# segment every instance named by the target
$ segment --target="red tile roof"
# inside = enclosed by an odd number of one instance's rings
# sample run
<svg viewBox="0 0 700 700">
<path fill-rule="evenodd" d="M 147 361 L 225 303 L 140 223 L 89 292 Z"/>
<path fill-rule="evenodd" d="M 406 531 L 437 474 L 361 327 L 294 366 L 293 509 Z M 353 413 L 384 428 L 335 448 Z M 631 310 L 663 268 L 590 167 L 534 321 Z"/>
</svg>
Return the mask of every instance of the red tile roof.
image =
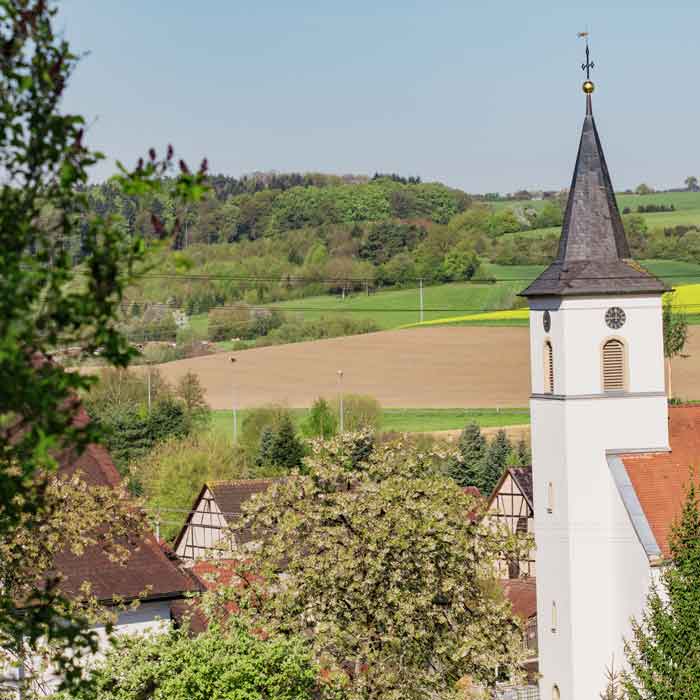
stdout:
<svg viewBox="0 0 700 700">
<path fill-rule="evenodd" d="M 669 407 L 669 436 L 671 452 L 626 454 L 620 455 L 648 523 L 664 556 L 669 556 L 668 538 L 674 521 L 681 511 L 685 496 L 685 489 L 689 479 L 691 467 L 700 469 L 700 405 Z"/>
<path fill-rule="evenodd" d="M 500 583 L 506 596 L 511 602 L 514 613 L 524 621 L 526 621 L 537 614 L 536 582 L 536 578 L 525 578 L 521 579 L 511 579 L 501 580 Z"/>
<path fill-rule="evenodd" d="M 126 599 L 135 599 L 147 589 L 146 599 L 172 599 L 181 597 L 184 592 L 197 590 L 198 586 L 178 565 L 167 556 L 152 534 L 149 533 L 131 543 L 125 543 L 130 553 L 128 560 L 123 564 L 111 561 L 98 545 L 88 548 L 81 557 L 69 552 L 63 552 L 55 558 L 55 569 L 63 575 L 62 588 L 68 594 L 77 593 L 84 581 L 90 582 L 93 594 L 100 600 L 107 602 L 116 596 Z M 82 471 L 82 477 L 89 485 L 114 487 L 120 483 L 120 477 L 106 449 L 98 445 L 90 445 L 76 460 L 71 453 L 64 453 L 59 460 L 59 476 L 70 476 L 78 470 Z"/>
</svg>

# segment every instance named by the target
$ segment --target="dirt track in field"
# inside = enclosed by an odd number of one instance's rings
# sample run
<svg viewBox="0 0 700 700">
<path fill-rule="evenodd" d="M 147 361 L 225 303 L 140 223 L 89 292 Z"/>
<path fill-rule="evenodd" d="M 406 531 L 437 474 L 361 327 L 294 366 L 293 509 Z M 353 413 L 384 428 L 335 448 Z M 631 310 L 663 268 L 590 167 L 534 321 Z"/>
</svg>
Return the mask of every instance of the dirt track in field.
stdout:
<svg viewBox="0 0 700 700">
<path fill-rule="evenodd" d="M 529 394 L 529 371 L 528 329 L 524 327 L 466 327 L 411 329 L 254 349 L 236 353 L 223 353 L 164 364 L 159 367 L 166 378 L 173 382 L 190 369 L 198 374 L 206 390 L 209 403 L 215 409 L 231 408 L 234 395 L 237 407 L 249 407 L 272 403 L 285 403 L 291 407 L 307 407 L 319 396 L 333 397 L 338 391 L 338 370 L 343 369 L 343 392 L 368 394 L 377 398 L 383 406 L 396 408 L 509 407 L 527 407 Z M 687 399 L 700 399 L 700 325 L 689 328 L 689 339 L 685 353 L 691 357 L 673 361 L 673 386 L 675 395 Z M 229 361 L 233 355 L 237 358 L 236 364 Z"/>
</svg>

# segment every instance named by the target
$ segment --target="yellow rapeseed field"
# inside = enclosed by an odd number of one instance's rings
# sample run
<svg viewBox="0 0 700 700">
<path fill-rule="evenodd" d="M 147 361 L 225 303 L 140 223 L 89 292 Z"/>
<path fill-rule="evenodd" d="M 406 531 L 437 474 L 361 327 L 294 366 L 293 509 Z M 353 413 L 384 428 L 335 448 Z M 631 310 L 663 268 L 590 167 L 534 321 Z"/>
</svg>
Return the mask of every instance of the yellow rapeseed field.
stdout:
<svg viewBox="0 0 700 700">
<path fill-rule="evenodd" d="M 502 321 L 516 321 L 527 320 L 529 316 L 529 309 L 512 309 L 441 318 L 419 323 L 407 324 L 404 328 L 424 327 L 442 325 Z M 700 284 L 679 285 L 671 296 L 673 305 L 680 313 L 692 315 L 700 315 Z"/>
</svg>

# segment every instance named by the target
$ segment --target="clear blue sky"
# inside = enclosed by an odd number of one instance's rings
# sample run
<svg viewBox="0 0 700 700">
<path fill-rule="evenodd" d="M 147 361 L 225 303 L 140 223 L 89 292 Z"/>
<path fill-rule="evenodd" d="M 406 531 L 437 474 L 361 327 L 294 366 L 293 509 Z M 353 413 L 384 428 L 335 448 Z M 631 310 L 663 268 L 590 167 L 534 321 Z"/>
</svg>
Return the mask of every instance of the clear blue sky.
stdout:
<svg viewBox="0 0 700 700">
<path fill-rule="evenodd" d="M 431 1 L 344 0 L 62 0 L 59 25 L 76 50 L 90 52 L 77 69 L 65 105 L 88 116 L 90 144 L 129 164 L 152 145 L 162 148 L 171 141 L 179 154 L 194 162 L 206 154 L 211 171 L 237 175 L 255 170 L 371 173 L 383 170 L 417 175 L 476 192 L 568 186 L 584 110 L 581 88 L 583 47 L 575 32 L 590 28 L 592 54 L 596 63 L 594 109 L 616 189 L 624 189 L 645 181 L 657 187 L 679 186 L 688 174 L 700 174 L 698 44 L 700 37 L 700 5 L 697 1 L 595 0 L 575 6 L 561 0 Z M 112 160 L 95 174 L 99 179 L 113 172 Z"/>
</svg>

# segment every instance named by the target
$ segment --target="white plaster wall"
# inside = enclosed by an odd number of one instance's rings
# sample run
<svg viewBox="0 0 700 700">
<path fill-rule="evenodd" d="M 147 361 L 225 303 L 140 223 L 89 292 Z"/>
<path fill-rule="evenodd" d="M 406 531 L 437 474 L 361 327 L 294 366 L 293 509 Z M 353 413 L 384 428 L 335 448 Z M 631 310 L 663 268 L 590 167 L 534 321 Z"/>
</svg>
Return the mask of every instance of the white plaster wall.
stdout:
<svg viewBox="0 0 700 700">
<path fill-rule="evenodd" d="M 661 299 L 657 296 L 631 296 L 617 298 L 572 298 L 563 300 L 545 299 L 533 301 L 530 325 L 532 390 L 536 394 L 544 392 L 544 343 L 547 338 L 552 342 L 554 356 L 555 394 L 578 395 L 599 394 L 602 390 L 601 359 L 602 342 L 616 336 L 624 341 L 628 352 L 628 392 L 661 392 L 665 391 Z M 612 330 L 605 324 L 605 311 L 612 306 L 619 306 L 625 311 L 626 321 L 621 329 Z M 542 320 L 545 308 L 551 312 L 551 326 L 549 334 L 544 332 Z"/>
<path fill-rule="evenodd" d="M 552 685 L 556 683 L 562 691 L 571 687 L 571 630 L 569 610 L 570 568 L 568 564 L 570 545 L 566 524 L 568 516 L 566 453 L 566 422 L 562 401 L 534 399 L 530 402 L 531 414 L 531 442 L 533 457 L 533 492 L 535 512 L 534 525 L 536 549 L 539 668 L 542 678 L 540 685 L 542 698 L 550 698 Z M 548 482 L 553 484 L 553 513 L 548 513 Z M 557 628 L 552 632 L 552 602 L 557 604 Z"/>
<path fill-rule="evenodd" d="M 213 551 L 221 539 L 226 527 L 226 521 L 210 490 L 207 489 L 195 507 L 194 512 L 183 536 L 178 545 L 176 552 L 181 558 L 188 559 L 204 558 L 220 554 Z M 205 510 L 210 507 L 210 511 Z"/>
<path fill-rule="evenodd" d="M 170 601 L 153 601 L 141 603 L 137 608 L 123 611 L 119 613 L 114 630 L 116 634 L 136 635 L 160 633 L 168 629 L 171 623 L 170 618 Z M 35 690 L 40 694 L 50 694 L 56 691 L 60 682 L 60 677 L 53 672 L 49 670 L 42 673 Z M 91 628 L 98 633 L 99 647 L 97 654 L 85 658 L 84 663 L 88 665 L 97 661 L 103 656 L 108 647 L 107 636 L 103 625 Z M 13 668 L 5 668 L 2 674 L 8 682 L 17 681 L 19 677 L 18 670 Z M 41 661 L 37 658 L 32 662 L 35 669 L 41 668 Z"/>
<path fill-rule="evenodd" d="M 667 406 L 665 397 L 660 298 L 643 296 L 618 298 L 544 299 L 533 301 L 530 324 L 533 398 L 531 405 L 536 544 L 541 698 L 551 698 L 554 683 L 566 700 L 587 700 L 598 697 L 604 685 L 604 674 L 614 652 L 616 660 L 621 660 L 622 636 L 629 633 L 629 619 L 643 610 L 650 577 L 648 561 L 632 527 L 608 468 L 606 450 L 658 449 L 668 446 Z M 628 353 L 628 386 L 625 395 L 602 394 L 601 357 L 602 342 L 613 336 L 624 339 Z M 538 398 L 544 387 L 544 339 L 551 340 L 554 352 L 554 395 L 550 398 Z M 613 332 L 605 323 L 605 311 L 611 306 L 623 307 L 627 317 L 623 328 Z M 554 483 L 554 513 L 547 513 L 547 483 Z M 541 315 L 548 308 L 552 318 L 550 332 L 544 333 Z M 557 601 L 557 632 L 551 630 L 551 601 Z"/>
</svg>

